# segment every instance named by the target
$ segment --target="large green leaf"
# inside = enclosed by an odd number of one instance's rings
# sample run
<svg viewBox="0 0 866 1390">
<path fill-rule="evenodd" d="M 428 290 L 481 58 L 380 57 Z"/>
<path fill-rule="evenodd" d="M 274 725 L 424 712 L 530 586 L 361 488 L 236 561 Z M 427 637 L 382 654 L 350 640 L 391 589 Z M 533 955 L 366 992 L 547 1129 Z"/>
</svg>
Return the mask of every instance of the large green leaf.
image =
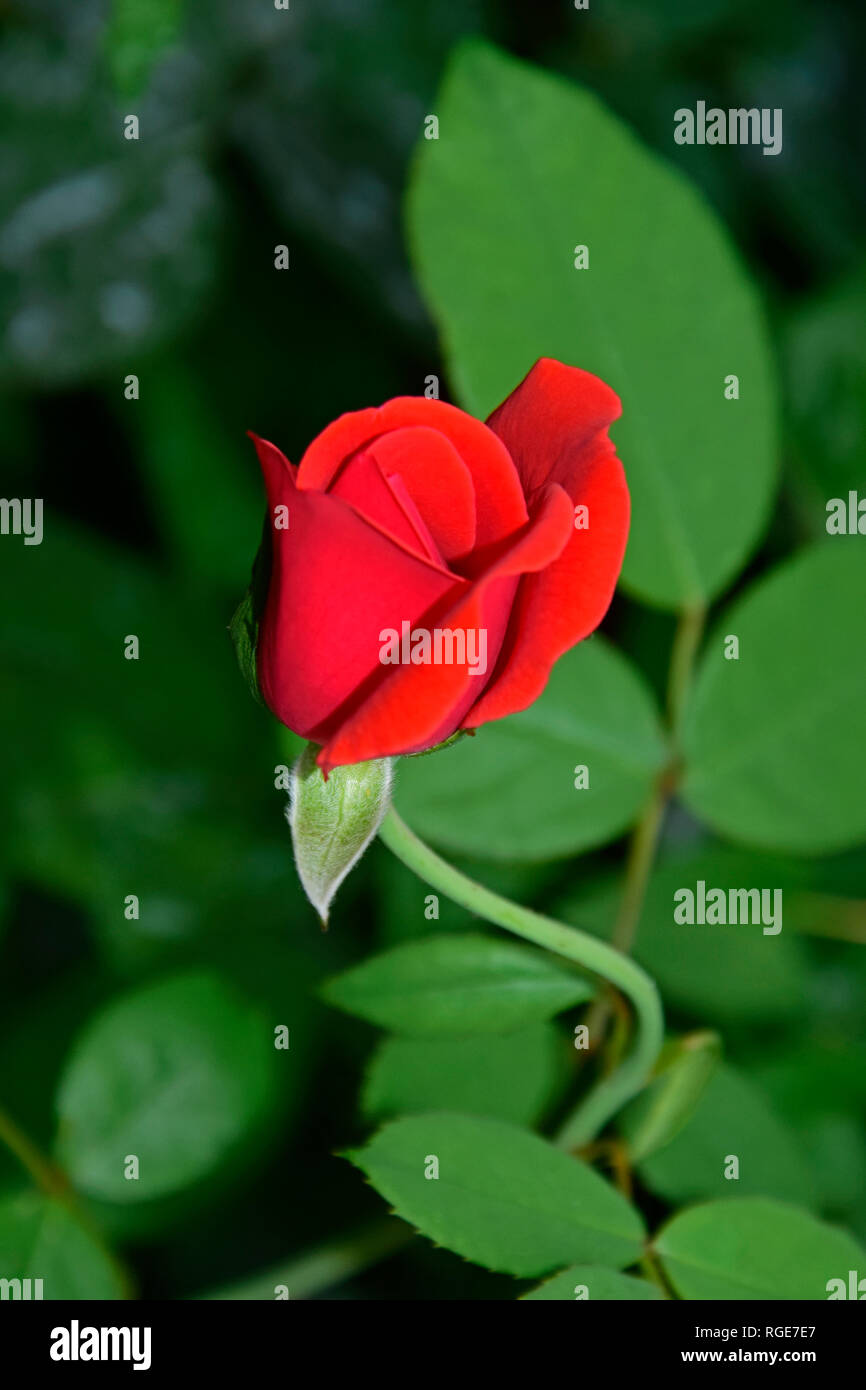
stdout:
<svg viewBox="0 0 866 1390">
<path fill-rule="evenodd" d="M 847 1281 L 849 1269 L 866 1269 L 866 1252 L 848 1233 L 821 1222 L 796 1207 L 756 1197 L 706 1203 L 677 1214 L 653 1241 L 667 1274 L 680 1296 L 690 1300 L 826 1300 L 828 1280 L 839 1278 Z"/>
<path fill-rule="evenodd" d="M 623 401 L 623 417 L 613 430 L 633 494 L 632 530 L 622 578 L 636 594 L 660 606 L 675 608 L 712 597 L 732 579 L 754 547 L 767 519 L 775 478 L 775 389 L 765 332 L 752 284 L 710 207 L 683 176 L 648 150 L 593 94 L 476 42 L 459 47 L 434 108 L 440 120 L 438 141 L 422 141 L 409 206 L 414 256 L 421 282 L 440 324 L 463 405 L 484 416 L 502 400 L 541 355 L 592 370 L 613 386 Z M 576 244 L 589 247 L 589 269 L 574 269 Z M 739 399 L 725 399 L 725 378 L 739 377 Z"/>
<path fill-rule="evenodd" d="M 530 1277 L 540 1275 L 574 1261 L 626 1266 L 638 1257 L 644 1230 L 640 1216 L 621 1194 L 592 1169 L 524 1129 L 495 1120 L 440 1112 L 396 1120 L 379 1131 L 364 1148 L 347 1154 L 399 1214 L 434 1241 L 489 1269 Z M 438 1161 L 438 1177 L 429 1176 L 434 1158 Z"/>
<path fill-rule="evenodd" d="M 377 1118 L 441 1109 L 490 1116 L 528 1125 L 535 1123 L 549 1103 L 556 1087 L 568 1074 L 562 1036 L 548 1023 L 539 1023 L 512 1033 L 455 1038 L 387 1038 L 376 1053 L 367 1075 L 362 1104 L 366 1115 Z"/>
<path fill-rule="evenodd" d="M 615 838 L 634 821 L 666 756 L 653 698 L 637 671 L 609 644 L 597 636 L 566 654 L 554 668 L 544 693 L 528 710 L 480 729 L 479 733 L 429 757 L 401 761 L 395 785 L 396 804 L 418 833 L 458 852 L 496 858 L 539 860 L 572 854 Z M 575 768 L 588 768 L 588 786 L 576 788 Z"/>
<path fill-rule="evenodd" d="M 738 1194 L 771 1197 L 814 1208 L 818 1192 L 805 1152 L 795 1133 L 775 1113 L 759 1089 L 734 1069 L 723 1064 L 713 1075 L 690 1121 L 667 1145 L 643 1158 L 638 1166 L 642 1180 L 651 1190 L 677 1206 L 701 1198 L 730 1196 L 733 1190 Z M 737 1180 L 725 1178 L 727 1156 L 736 1156 L 739 1162 Z M 626 1135 L 632 1132 L 626 1121 Z"/>
<path fill-rule="evenodd" d="M 644 1280 L 602 1266 L 576 1265 L 559 1273 L 522 1296 L 520 1301 L 647 1301 L 660 1300 L 664 1297 L 658 1288 Z"/>
<path fill-rule="evenodd" d="M 863 616 L 866 611 L 866 563 L 858 541 L 839 537 L 806 549 L 748 590 L 724 617 L 708 644 L 685 720 L 683 743 L 687 769 L 682 794 L 692 810 L 727 837 L 773 849 L 812 854 L 842 849 L 866 839 L 866 798 L 863 794 L 862 752 L 866 744 L 866 646 L 862 639 Z M 739 660 L 724 659 L 725 636 L 739 637 Z"/>
<path fill-rule="evenodd" d="M 115 1000 L 92 1022 L 72 1051 L 58 1094 L 58 1156 L 75 1184 L 90 1195 L 114 1202 L 133 1204 L 162 1197 L 199 1182 L 218 1170 L 259 1128 L 276 1101 L 273 1034 L 262 1016 L 215 976 L 189 974 L 162 981 Z M 128 1156 L 138 1158 L 139 1178 L 125 1176 Z"/>
<path fill-rule="evenodd" d="M 382 1027 L 418 1036 L 508 1032 L 525 1024 L 547 1018 L 592 996 L 593 990 L 587 981 L 549 956 L 520 945 L 483 936 L 467 934 L 429 937 L 397 946 L 327 981 L 322 990 L 327 1001 Z"/>
<path fill-rule="evenodd" d="M 108 1252 L 79 1224 L 65 1207 L 36 1193 L 22 1192 L 4 1198 L 0 1204 L 0 1278 L 12 1280 L 31 1280 L 31 1298 L 39 1297 L 34 1280 L 42 1280 L 41 1296 L 46 1300 L 116 1300 L 126 1297 L 127 1293 L 121 1273 Z"/>
</svg>

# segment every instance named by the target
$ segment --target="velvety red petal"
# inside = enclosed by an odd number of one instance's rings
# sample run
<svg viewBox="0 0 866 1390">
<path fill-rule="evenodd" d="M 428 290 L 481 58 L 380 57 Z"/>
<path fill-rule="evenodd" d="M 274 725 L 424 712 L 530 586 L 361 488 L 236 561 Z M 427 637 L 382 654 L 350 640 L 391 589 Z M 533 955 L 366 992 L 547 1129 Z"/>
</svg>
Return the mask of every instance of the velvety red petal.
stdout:
<svg viewBox="0 0 866 1390">
<path fill-rule="evenodd" d="M 476 503 L 474 486 L 468 468 L 449 439 L 438 430 L 421 427 L 393 429 L 378 438 L 368 449 L 392 484 L 396 476 L 408 494 L 430 531 L 441 554 L 449 560 L 464 554 L 474 547 L 476 532 Z"/>
<path fill-rule="evenodd" d="M 590 373 L 542 358 L 487 422 L 504 441 L 518 469 L 529 500 L 553 479 L 565 489 L 574 504 L 588 507 L 589 529 L 576 529 L 563 553 L 548 570 L 522 580 L 497 674 L 464 721 L 465 727 L 475 727 L 529 706 L 543 690 L 555 660 L 598 627 L 610 604 L 624 556 L 629 524 L 629 496 L 624 476 L 607 428 L 622 413 L 618 397 L 605 383 Z"/>
<path fill-rule="evenodd" d="M 446 402 L 419 397 L 398 397 L 377 408 L 343 415 L 325 429 L 311 444 L 301 460 L 298 471 L 298 488 L 327 490 L 343 461 L 351 454 L 389 431 L 419 426 L 438 431 L 454 446 L 470 473 L 476 497 L 476 545 L 481 546 L 496 543 L 526 523 L 528 513 L 516 467 L 502 441 L 486 425 Z"/>
<path fill-rule="evenodd" d="M 415 622 L 437 602 L 466 588 L 466 582 L 413 555 L 370 524 L 339 498 L 297 488 L 290 468 L 279 451 L 265 441 L 255 440 L 265 479 L 269 509 L 285 504 L 289 510 L 289 530 L 273 530 L 273 569 L 258 645 L 258 675 L 265 702 L 283 723 L 305 737 L 312 737 L 370 676 L 379 672 L 380 630 L 399 627 L 403 618 Z"/>
<path fill-rule="evenodd" d="M 473 728 L 528 707 L 544 689 L 552 666 L 562 654 L 591 633 L 602 620 L 610 604 L 622 564 L 628 534 L 630 502 L 624 474 L 618 459 L 609 449 L 601 446 L 595 460 L 585 459 L 581 477 L 580 502 L 589 508 L 589 529 L 573 531 L 564 551 L 547 569 L 522 579 L 495 678 L 465 717 L 463 727 Z"/>
<path fill-rule="evenodd" d="M 598 465 L 599 455 L 614 452 L 612 443 L 607 436 L 608 427 L 621 415 L 621 404 L 615 392 L 600 379 L 591 373 L 542 357 L 503 403 L 488 417 L 487 426 L 502 439 L 516 465 L 527 499 L 531 502 L 536 492 L 551 481 L 558 482 L 577 503 L 585 481 Z"/>
<path fill-rule="evenodd" d="M 413 553 L 420 555 L 445 569 L 443 557 L 422 518 L 418 516 L 413 506 L 397 495 L 391 481 L 387 478 L 375 457 L 375 444 L 351 455 L 347 463 L 342 466 L 329 490 L 329 494 L 347 502 L 356 512 Z"/>
<path fill-rule="evenodd" d="M 405 665 L 381 668 L 383 673 L 363 703 L 336 723 L 335 732 L 320 752 L 318 761 L 323 770 L 385 755 L 419 751 L 454 733 L 466 712 L 477 702 L 476 685 L 489 679 L 508 628 L 515 591 L 521 575 L 550 566 L 570 540 L 573 512 L 571 501 L 560 487 L 554 484 L 539 497 L 531 520 L 471 587 L 455 599 L 450 596 L 415 625 L 422 627 L 487 631 L 487 671 L 482 675 L 471 675 L 467 665 Z"/>
</svg>

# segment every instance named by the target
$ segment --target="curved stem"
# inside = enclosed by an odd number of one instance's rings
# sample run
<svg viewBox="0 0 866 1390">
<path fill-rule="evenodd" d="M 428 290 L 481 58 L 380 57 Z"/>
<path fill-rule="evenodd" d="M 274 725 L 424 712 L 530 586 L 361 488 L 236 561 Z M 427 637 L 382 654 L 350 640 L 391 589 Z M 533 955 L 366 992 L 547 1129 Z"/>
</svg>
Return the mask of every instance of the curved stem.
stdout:
<svg viewBox="0 0 866 1390">
<path fill-rule="evenodd" d="M 387 814 L 378 833 L 382 842 L 413 872 L 454 901 L 499 926 L 568 959 L 577 966 L 617 986 L 633 1005 L 636 1020 L 635 1043 L 629 1055 L 617 1069 L 602 1080 L 583 1100 L 556 1139 L 563 1147 L 573 1148 L 590 1141 L 624 1103 L 642 1088 L 655 1062 L 663 1040 L 663 1015 L 656 986 L 640 967 L 614 947 L 583 932 L 525 908 L 494 893 L 458 871 L 427 846 L 408 828 L 392 807 Z"/>
</svg>

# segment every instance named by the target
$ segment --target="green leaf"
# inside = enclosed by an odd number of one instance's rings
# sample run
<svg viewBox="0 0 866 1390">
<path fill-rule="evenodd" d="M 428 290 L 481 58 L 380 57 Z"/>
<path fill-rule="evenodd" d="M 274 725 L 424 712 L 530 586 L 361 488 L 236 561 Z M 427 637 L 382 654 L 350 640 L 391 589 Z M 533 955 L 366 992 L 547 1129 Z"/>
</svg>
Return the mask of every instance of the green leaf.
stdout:
<svg viewBox="0 0 866 1390">
<path fill-rule="evenodd" d="M 847 1281 L 849 1270 L 866 1268 L 866 1251 L 846 1232 L 821 1222 L 795 1207 L 756 1197 L 706 1203 L 677 1214 L 653 1241 L 666 1273 L 681 1297 L 690 1300 L 826 1300 L 828 1281 L 837 1277 Z"/>
<path fill-rule="evenodd" d="M 710 889 L 757 886 L 787 889 L 803 872 L 803 866 L 709 843 L 690 853 L 670 855 L 660 861 L 649 883 L 633 954 L 657 983 L 665 999 L 699 1023 L 737 1024 L 789 1020 L 801 1010 L 807 987 L 807 964 L 802 942 L 784 928 L 778 936 L 763 935 L 762 926 L 690 926 L 674 923 L 674 892 L 683 887 L 694 889 L 702 878 Z M 621 893 L 621 882 L 616 880 L 574 894 L 558 905 L 554 915 L 609 938 Z"/>
<path fill-rule="evenodd" d="M 593 996 L 593 988 L 586 980 L 542 953 L 523 946 L 478 935 L 433 936 L 399 945 L 329 980 L 321 989 L 326 1001 L 382 1027 L 418 1036 L 509 1032 L 525 1024 L 546 1019 Z"/>
<path fill-rule="evenodd" d="M 722 1041 L 717 1033 L 703 1031 L 675 1040 L 664 1048 L 655 1069 L 658 1074 L 651 1083 L 621 1115 L 620 1125 L 628 1140 L 631 1162 L 636 1162 L 671 1142 L 689 1121 L 702 1098 L 719 1062 Z"/>
<path fill-rule="evenodd" d="M 613 432 L 632 493 L 632 527 L 622 580 L 638 596 L 667 609 L 705 601 L 723 589 L 739 571 L 764 530 L 775 485 L 775 390 L 766 333 L 753 287 L 721 224 L 701 195 L 674 167 L 647 149 L 591 92 L 474 41 L 459 47 L 433 108 L 439 117 L 439 140 L 421 142 L 409 202 L 411 236 L 419 279 L 440 324 L 461 402 L 484 417 L 515 387 L 538 357 L 547 356 L 590 370 L 610 384 L 622 398 L 623 415 Z M 589 247 L 589 269 L 574 269 L 576 244 Z M 739 376 L 739 400 L 725 400 L 725 378 Z"/>
<path fill-rule="evenodd" d="M 634 821 L 665 758 L 665 746 L 652 696 L 638 672 L 604 639 L 596 637 L 566 654 L 555 666 L 545 691 L 529 709 L 483 728 L 477 736 L 431 758 L 401 762 L 394 795 L 398 808 L 418 833 L 454 851 L 492 858 L 531 861 L 565 856 L 614 839 Z M 577 789 L 575 768 L 588 767 L 588 787 Z"/>
<path fill-rule="evenodd" d="M 276 1103 L 273 1034 L 259 1014 L 216 976 L 188 974 L 155 983 L 115 1000 L 93 1020 L 72 1051 L 58 1091 L 58 1157 L 77 1187 L 90 1195 L 110 1201 L 133 1204 L 165 1196 L 196 1183 L 222 1168 L 236 1151 L 256 1134 Z M 128 1155 L 139 1159 L 139 1180 L 124 1176 Z"/>
<path fill-rule="evenodd" d="M 375 1119 L 440 1109 L 489 1116 L 529 1126 L 538 1120 L 568 1074 L 562 1038 L 555 1028 L 544 1022 L 514 1032 L 461 1038 L 387 1038 L 378 1049 L 367 1074 L 362 1099 L 364 1114 Z"/>
<path fill-rule="evenodd" d="M 777 850 L 813 854 L 846 848 L 866 839 L 866 811 L 860 754 L 866 745 L 866 645 L 860 638 L 866 606 L 866 564 L 858 542 L 839 537 L 804 550 L 747 591 L 725 615 L 708 644 L 684 722 L 683 745 L 687 770 L 681 793 L 692 811 L 731 839 Z M 724 638 L 729 634 L 739 637 L 739 660 L 724 659 Z"/>
<path fill-rule="evenodd" d="M 126 1298 L 127 1292 L 119 1270 L 108 1253 L 82 1228 L 65 1207 L 38 1194 L 28 1191 L 5 1197 L 0 1203 L 0 1279 L 42 1280 L 42 1297 L 46 1300 L 114 1300 Z M 35 1286 L 31 1283 L 31 1297 L 36 1298 Z"/>
<path fill-rule="evenodd" d="M 440 1112 L 396 1120 L 379 1131 L 364 1148 L 347 1154 L 400 1216 L 436 1242 L 489 1269 L 529 1277 L 543 1274 L 575 1260 L 625 1267 L 638 1257 L 643 1236 L 642 1218 L 623 1196 L 589 1167 L 527 1131 L 496 1120 Z M 428 1177 L 434 1157 L 438 1162 L 438 1178 Z"/>
<path fill-rule="evenodd" d="M 646 1301 L 663 1300 L 663 1295 L 657 1287 L 644 1280 L 602 1266 L 576 1265 L 562 1271 L 520 1297 L 522 1301 Z"/>
<path fill-rule="evenodd" d="M 816 1184 L 803 1147 L 793 1130 L 777 1116 L 760 1089 L 733 1068 L 723 1063 L 711 1078 L 689 1122 L 668 1144 L 638 1161 L 641 1179 L 651 1190 L 677 1206 L 698 1199 L 730 1195 L 734 1180 L 724 1177 L 728 1156 L 737 1156 L 740 1173 L 735 1185 L 737 1193 L 775 1198 L 809 1207 L 816 1206 Z M 626 1121 L 626 1134 L 631 1133 Z"/>
</svg>

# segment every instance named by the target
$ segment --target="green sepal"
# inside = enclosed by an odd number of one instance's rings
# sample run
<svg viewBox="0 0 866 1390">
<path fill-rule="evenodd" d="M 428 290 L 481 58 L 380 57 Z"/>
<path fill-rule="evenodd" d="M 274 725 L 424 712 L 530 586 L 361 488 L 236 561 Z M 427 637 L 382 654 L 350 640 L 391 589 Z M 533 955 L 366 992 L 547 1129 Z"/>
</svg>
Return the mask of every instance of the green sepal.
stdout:
<svg viewBox="0 0 866 1390">
<path fill-rule="evenodd" d="M 319 747 L 310 742 L 293 767 L 290 776 L 290 802 L 287 814 L 291 830 L 297 871 L 307 897 L 318 913 L 323 926 L 327 926 L 329 907 L 337 890 L 376 834 L 389 807 L 393 776 L 391 759 L 387 758 L 338 767 L 331 770 L 326 781 L 316 762 Z"/>
<path fill-rule="evenodd" d="M 253 696 L 261 705 L 265 705 L 259 684 L 257 666 L 257 649 L 260 623 L 267 598 L 272 566 L 272 541 L 270 521 L 270 513 L 266 511 L 260 545 L 253 564 L 250 584 L 235 611 L 229 625 L 229 631 L 241 672 Z"/>
<path fill-rule="evenodd" d="M 440 751 L 453 745 L 465 736 L 475 736 L 478 730 L 472 729 L 459 729 L 447 738 L 429 748 L 421 750 L 403 755 L 409 757 L 424 757 Z"/>
</svg>

